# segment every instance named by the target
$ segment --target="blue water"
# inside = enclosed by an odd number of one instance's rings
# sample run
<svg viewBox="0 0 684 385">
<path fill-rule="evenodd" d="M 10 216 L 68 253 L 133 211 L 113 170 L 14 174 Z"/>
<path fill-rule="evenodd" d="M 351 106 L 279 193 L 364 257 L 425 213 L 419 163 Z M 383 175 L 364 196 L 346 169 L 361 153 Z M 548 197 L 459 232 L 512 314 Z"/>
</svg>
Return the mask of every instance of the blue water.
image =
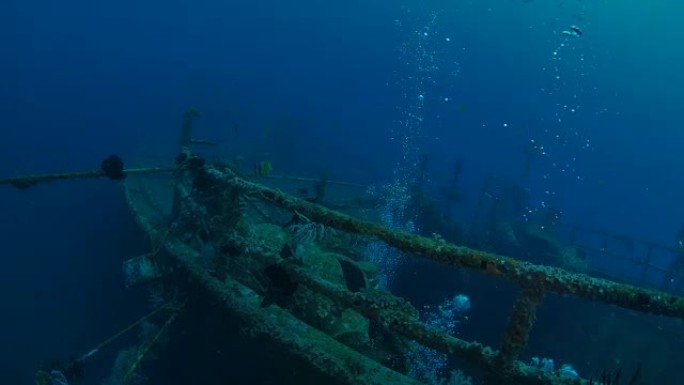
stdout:
<svg viewBox="0 0 684 385">
<path fill-rule="evenodd" d="M 409 155 L 429 154 L 429 190 L 437 191 L 457 158 L 464 161 L 461 183 L 465 199 L 455 215 L 469 216 L 484 179 L 491 174 L 520 179 L 526 147 L 537 143 L 525 189 L 530 193 L 530 216 L 549 204 L 562 209 L 564 221 L 671 245 L 684 219 L 684 118 L 680 112 L 684 97 L 683 49 L 684 31 L 680 24 L 684 3 L 674 1 L 506 0 L 482 1 L 208 1 L 78 1 L 4 0 L 0 5 L 0 176 L 96 168 L 109 153 L 121 154 L 128 166 L 163 163 L 173 158 L 183 110 L 194 105 L 203 113 L 196 123 L 198 136 L 223 143 L 221 151 L 247 156 L 250 161 L 270 160 L 278 173 L 318 176 L 323 170 L 338 179 L 370 184 L 389 183 L 416 159 L 401 160 L 407 152 L 401 143 L 410 142 Z M 137 232 L 116 187 L 109 181 L 79 181 L 37 187 L 28 191 L 0 190 L 0 241 L 2 245 L 0 277 L 0 384 L 28 384 L 42 359 L 84 351 L 145 310 L 145 300 L 121 287 L 120 261 L 145 251 L 147 244 Z M 583 29 L 580 38 L 563 34 L 572 24 Z M 420 114 L 420 121 L 407 117 L 410 112 Z"/>
</svg>

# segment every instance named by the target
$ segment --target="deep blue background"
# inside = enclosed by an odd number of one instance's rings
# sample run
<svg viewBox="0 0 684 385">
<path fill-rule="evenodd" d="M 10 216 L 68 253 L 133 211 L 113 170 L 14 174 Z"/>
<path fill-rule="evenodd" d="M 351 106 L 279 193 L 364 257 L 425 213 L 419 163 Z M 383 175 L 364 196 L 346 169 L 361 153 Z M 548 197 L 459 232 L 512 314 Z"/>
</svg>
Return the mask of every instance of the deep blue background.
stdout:
<svg viewBox="0 0 684 385">
<path fill-rule="evenodd" d="M 388 183 L 400 156 L 402 113 L 419 103 L 416 91 L 424 93 L 423 123 L 415 140 L 430 157 L 430 174 L 435 181 L 449 177 L 450 161 L 464 158 L 465 214 L 487 173 L 518 177 L 523 161 L 523 149 L 532 139 L 543 145 L 548 155 L 537 156 L 529 186 L 535 208 L 548 201 L 563 208 L 566 221 L 623 232 L 669 245 L 683 221 L 684 120 L 680 112 L 684 99 L 683 51 L 684 32 L 677 18 L 684 10 L 682 3 L 666 0 L 607 2 L 583 1 L 346 1 L 342 2 L 222 1 L 4 1 L 0 5 L 0 176 L 91 168 L 112 151 L 123 156 L 129 165 L 161 164 L 173 156 L 183 110 L 191 104 L 203 112 L 197 123 L 199 136 L 223 142 L 220 152 L 247 156 L 251 161 L 270 159 L 279 173 L 316 176 L 325 169 L 337 178 L 365 183 Z M 16 382 L 28 378 L 44 357 L 88 350 L 97 341 L 142 313 L 142 305 L 120 286 L 120 261 L 145 250 L 115 185 L 105 180 L 40 186 L 29 191 L 0 190 L 0 235 L 2 266 L 0 270 L 0 374 Z M 568 39 L 559 32 L 573 24 L 581 25 L 585 33 L 580 39 Z"/>
</svg>

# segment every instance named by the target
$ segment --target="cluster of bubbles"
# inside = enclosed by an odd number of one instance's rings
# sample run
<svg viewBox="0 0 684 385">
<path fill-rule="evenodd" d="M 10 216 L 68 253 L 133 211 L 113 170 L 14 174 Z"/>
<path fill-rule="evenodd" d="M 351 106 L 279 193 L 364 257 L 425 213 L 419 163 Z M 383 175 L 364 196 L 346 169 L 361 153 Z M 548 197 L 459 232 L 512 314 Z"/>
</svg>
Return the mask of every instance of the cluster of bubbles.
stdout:
<svg viewBox="0 0 684 385">
<path fill-rule="evenodd" d="M 546 76 L 545 86 L 539 89 L 545 99 L 552 103 L 551 107 L 540 109 L 548 112 L 539 117 L 540 130 L 534 130 L 533 137 L 529 140 L 528 149 L 530 156 L 536 157 L 539 161 L 538 191 L 534 191 L 538 203 L 528 208 L 524 219 L 528 219 L 544 211 L 558 199 L 557 189 L 558 182 L 569 181 L 579 182 L 584 180 L 578 161 L 584 152 L 594 150 L 586 125 L 591 111 L 583 106 L 582 102 L 594 89 L 586 86 L 585 81 L 587 72 L 590 68 L 590 61 L 580 45 L 579 35 L 569 36 L 564 33 L 558 33 L 554 35 L 555 42 L 547 64 L 540 69 Z"/>
<path fill-rule="evenodd" d="M 576 118 L 583 110 L 581 100 L 586 91 L 583 85 L 583 81 L 586 76 L 586 56 L 566 35 L 560 35 L 562 40 L 551 53 L 548 65 L 541 68 L 547 76 L 549 83 L 548 87 L 543 87 L 539 90 L 550 100 L 554 102 L 553 115 L 542 117 L 545 127 L 543 131 L 548 142 L 563 147 L 573 146 L 587 149 L 591 149 L 591 143 L 585 132 L 581 130 L 575 122 Z M 558 164 L 554 165 L 559 168 L 565 167 L 564 173 L 571 170 L 572 164 Z"/>
<path fill-rule="evenodd" d="M 554 84 L 549 94 L 560 94 L 560 89 L 573 90 L 571 94 L 563 96 L 556 101 L 556 110 L 554 118 L 560 130 L 555 137 L 561 140 L 560 133 L 568 137 L 562 140 L 563 145 L 574 145 L 573 150 L 593 150 L 593 145 L 589 136 L 589 132 L 580 128 L 572 119 L 590 113 L 589 109 L 583 107 L 581 101 L 595 91 L 596 87 L 589 87 L 586 83 L 587 71 L 592 69 L 591 60 L 586 59 L 593 57 L 584 53 L 582 48 L 573 42 L 571 38 L 566 38 L 552 54 Z M 563 54 L 567 52 L 568 63 L 561 67 L 561 62 L 565 59 Z M 567 80 L 560 77 L 561 70 L 563 71 Z M 568 125 L 563 127 L 567 120 Z"/>
<path fill-rule="evenodd" d="M 390 129 L 391 138 L 399 144 L 401 151 L 401 156 L 393 171 L 393 181 L 371 193 L 380 198 L 380 221 L 384 226 L 409 232 L 417 232 L 415 221 L 408 209 L 411 201 L 411 187 L 415 184 L 418 174 L 420 151 L 420 140 L 423 135 L 426 116 L 425 110 L 426 102 L 433 99 L 431 95 L 436 94 L 437 73 L 441 70 L 439 50 L 433 33 L 437 19 L 437 14 L 433 12 L 425 13 L 404 7 L 405 20 L 394 20 L 402 41 L 398 50 L 399 64 L 395 72 L 396 80 L 395 86 L 401 95 L 401 102 L 398 108 L 398 117 Z M 380 268 L 380 287 L 386 287 L 404 258 L 402 253 L 389 247 L 383 243 L 376 242 L 369 245 L 365 255 Z M 461 70 L 457 65 L 449 65 L 450 71 L 455 75 Z M 449 97 L 440 97 L 440 101 L 448 101 Z M 445 38 L 442 43 L 448 43 L 451 39 Z M 415 28 L 416 24 L 422 27 Z"/>
<path fill-rule="evenodd" d="M 466 313 L 469 312 L 471 305 L 470 298 L 464 294 L 459 294 L 451 298 L 446 300 L 436 307 L 426 307 L 425 317 L 427 324 L 450 334 L 454 334 L 456 332 L 458 324 L 464 319 Z"/>
<path fill-rule="evenodd" d="M 556 366 L 554 360 L 550 358 L 546 358 L 532 357 L 530 361 L 529 365 L 542 371 L 548 373 L 554 373 L 556 370 Z M 561 365 L 558 369 L 558 373 L 561 378 L 572 379 L 580 378 L 579 374 L 574 367 L 570 364 L 565 363 Z"/>
<path fill-rule="evenodd" d="M 421 345 L 414 343 L 411 347 L 408 358 L 410 363 L 409 372 L 410 376 L 422 382 L 429 384 L 444 384 L 448 379 L 444 377 L 451 377 L 458 376 L 458 373 L 450 373 L 446 375 L 448 360 L 447 355 Z M 422 314 L 424 321 L 428 326 L 446 333 L 454 336 L 458 329 L 458 325 L 465 320 L 467 320 L 467 314 L 471 305 L 469 297 L 463 294 L 459 294 L 451 298 L 447 299 L 436 307 L 426 307 Z"/>
<path fill-rule="evenodd" d="M 401 230 L 408 232 L 416 232 L 415 222 L 407 214 L 408 203 L 410 199 L 409 185 L 403 179 L 397 179 L 391 183 L 382 187 L 379 192 L 372 188 L 368 191 L 370 195 L 381 197 L 381 203 L 379 209 L 379 218 L 381 223 L 385 226 L 389 228 Z M 367 259 L 378 267 L 378 288 L 385 289 L 389 286 L 397 268 L 405 259 L 404 254 L 399 250 L 389 246 L 385 242 L 379 241 L 373 241 L 367 247 L 365 253 Z"/>
<path fill-rule="evenodd" d="M 426 121 L 425 108 L 430 104 L 433 108 L 445 103 L 453 102 L 452 96 L 457 79 L 461 72 L 461 66 L 457 59 L 458 51 L 448 34 L 442 32 L 438 23 L 440 16 L 439 11 L 420 9 L 412 9 L 404 7 L 405 20 L 394 20 L 402 42 L 398 51 L 400 65 L 395 73 L 397 80 L 396 85 L 405 101 L 400 108 L 401 118 L 394 127 L 395 138 L 400 138 L 402 134 L 411 133 L 417 136 L 421 133 L 415 131 L 415 126 L 419 127 Z M 432 113 L 429 119 L 439 118 L 439 114 Z"/>
</svg>

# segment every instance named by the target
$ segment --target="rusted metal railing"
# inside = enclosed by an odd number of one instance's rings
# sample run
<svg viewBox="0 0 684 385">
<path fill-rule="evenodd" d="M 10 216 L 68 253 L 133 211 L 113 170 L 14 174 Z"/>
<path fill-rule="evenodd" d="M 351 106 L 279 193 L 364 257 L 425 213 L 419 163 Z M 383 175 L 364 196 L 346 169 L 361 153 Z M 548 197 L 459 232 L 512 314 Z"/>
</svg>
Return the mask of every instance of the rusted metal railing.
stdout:
<svg viewBox="0 0 684 385">
<path fill-rule="evenodd" d="M 510 318 L 500 350 L 496 352 L 482 345 L 461 340 L 429 328 L 416 319 L 389 314 L 369 305 L 375 302 L 362 301 L 359 294 L 344 294 L 314 282 L 303 274 L 298 275 L 299 279 L 327 295 L 358 309 L 364 315 L 381 319 L 395 332 L 436 350 L 468 359 L 479 366 L 506 379 L 514 379 L 526 384 L 559 384 L 580 383 L 584 380 L 570 379 L 546 374 L 521 362 L 517 358 L 527 344 L 529 335 L 534 325 L 536 310 L 547 292 L 573 296 L 614 305 L 636 311 L 684 319 L 684 298 L 617 282 L 569 272 L 560 268 L 537 265 L 507 257 L 446 243 L 442 240 L 423 237 L 364 221 L 244 179 L 228 170 L 221 170 L 208 167 L 203 170 L 218 184 L 239 189 L 247 196 L 268 201 L 282 208 L 295 211 L 313 221 L 338 230 L 360 235 L 372 236 L 406 253 L 415 255 L 447 265 L 474 270 L 512 282 L 520 286 L 522 290 Z"/>
<path fill-rule="evenodd" d="M 614 305 L 644 313 L 648 313 L 678 318 L 684 320 L 684 298 L 656 291 L 571 272 L 555 267 L 537 265 L 507 257 L 446 243 L 442 241 L 388 228 L 381 225 L 360 220 L 284 193 L 237 177 L 228 170 L 218 170 L 210 167 L 207 172 L 218 182 L 238 188 L 249 196 L 266 200 L 284 208 L 296 211 L 313 221 L 340 230 L 355 234 L 373 236 L 405 252 L 448 265 L 475 270 L 512 282 L 524 287 L 535 287 L 547 292 L 569 295 Z"/>
</svg>

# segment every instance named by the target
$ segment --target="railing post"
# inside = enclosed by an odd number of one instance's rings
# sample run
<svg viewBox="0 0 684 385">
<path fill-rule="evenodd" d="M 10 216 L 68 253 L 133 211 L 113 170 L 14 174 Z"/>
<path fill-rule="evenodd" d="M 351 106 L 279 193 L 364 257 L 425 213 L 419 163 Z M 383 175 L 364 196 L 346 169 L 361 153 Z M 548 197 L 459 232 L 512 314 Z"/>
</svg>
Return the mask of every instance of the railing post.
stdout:
<svg viewBox="0 0 684 385">
<path fill-rule="evenodd" d="M 199 116 L 199 111 L 193 107 L 189 107 L 184 114 L 179 143 L 179 154 L 186 154 L 190 153 L 190 147 L 193 141 L 192 136 L 192 123 L 194 119 Z M 174 190 L 172 208 L 172 216 L 175 217 L 180 213 L 182 198 L 184 194 L 184 191 L 181 186 L 182 184 L 182 176 L 179 172 L 174 178 Z"/>
<path fill-rule="evenodd" d="M 649 244 L 645 260 L 643 266 L 642 274 L 640 283 L 642 286 L 645 284 L 648 277 L 648 273 L 651 263 L 652 254 L 653 246 Z"/>
<path fill-rule="evenodd" d="M 536 320 L 536 311 L 544 296 L 544 290 L 541 282 L 534 282 L 534 281 L 523 286 L 520 294 L 516 301 L 508 324 L 505 333 L 499 356 L 500 366 L 504 371 L 514 363 L 527 345 L 530 333 Z"/>
</svg>

